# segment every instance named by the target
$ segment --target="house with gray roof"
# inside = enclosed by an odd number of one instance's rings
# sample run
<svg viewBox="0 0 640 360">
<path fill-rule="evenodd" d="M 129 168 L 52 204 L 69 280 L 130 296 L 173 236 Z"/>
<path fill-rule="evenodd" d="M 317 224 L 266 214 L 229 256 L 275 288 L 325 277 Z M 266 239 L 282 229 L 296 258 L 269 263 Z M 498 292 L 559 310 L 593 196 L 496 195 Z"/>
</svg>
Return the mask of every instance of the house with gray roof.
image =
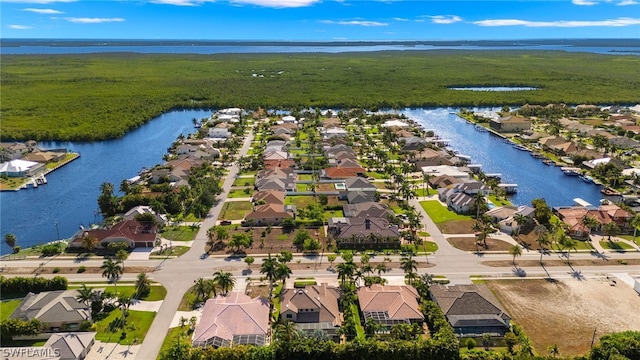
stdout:
<svg viewBox="0 0 640 360">
<path fill-rule="evenodd" d="M 385 205 L 377 202 L 364 202 L 366 203 L 348 204 L 343 205 L 343 210 L 345 217 L 366 217 L 368 216 L 374 218 L 386 218 L 389 216 L 395 216 L 394 212 Z"/>
<path fill-rule="evenodd" d="M 493 336 L 503 336 L 506 332 L 510 330 L 510 317 L 504 310 L 499 302 L 486 286 L 482 285 L 463 285 L 447 286 L 438 284 L 434 284 L 430 288 L 431 299 L 441 308 L 445 316 L 452 326 L 457 336 L 462 337 L 479 337 L 485 334 L 490 334 Z"/>
<path fill-rule="evenodd" d="M 351 177 L 344 180 L 345 186 L 347 191 L 357 191 L 372 192 L 376 192 L 377 190 L 376 186 L 372 184 L 367 180 L 361 177 Z"/>
<path fill-rule="evenodd" d="M 357 204 L 362 203 L 375 202 L 375 193 L 373 192 L 355 191 L 349 191 L 346 196 L 347 202 L 350 204 Z"/>
<path fill-rule="evenodd" d="M 81 324 L 85 321 L 91 321 L 91 309 L 85 304 L 75 299 L 78 294 L 77 290 L 60 290 L 56 291 L 41 292 L 37 294 L 31 293 L 27 294 L 15 310 L 9 317 L 13 319 L 20 319 L 26 321 L 36 319 L 44 324 L 44 332 L 74 331 L 79 329 Z"/>
<path fill-rule="evenodd" d="M 338 247 L 342 249 L 347 248 L 369 249 L 380 248 L 399 248 L 401 235 L 397 225 L 390 225 L 388 220 L 383 218 L 362 217 L 356 218 L 336 218 L 329 219 L 328 233 L 335 239 Z"/>
<path fill-rule="evenodd" d="M 60 360 L 78 360 L 85 359 L 92 346 L 94 345 L 96 333 L 94 332 L 73 332 L 71 333 L 58 333 L 52 334 L 43 347 L 47 347 L 57 351 Z"/>
<path fill-rule="evenodd" d="M 338 302 L 341 297 L 341 291 L 336 287 L 327 285 L 327 282 L 320 285 L 308 285 L 303 288 L 289 289 L 284 289 L 281 295 L 281 318 L 295 323 L 297 329 L 309 332 L 314 330 L 319 329 L 325 332 L 330 336 L 337 336 L 337 332 L 342 323 L 339 308 Z"/>
</svg>

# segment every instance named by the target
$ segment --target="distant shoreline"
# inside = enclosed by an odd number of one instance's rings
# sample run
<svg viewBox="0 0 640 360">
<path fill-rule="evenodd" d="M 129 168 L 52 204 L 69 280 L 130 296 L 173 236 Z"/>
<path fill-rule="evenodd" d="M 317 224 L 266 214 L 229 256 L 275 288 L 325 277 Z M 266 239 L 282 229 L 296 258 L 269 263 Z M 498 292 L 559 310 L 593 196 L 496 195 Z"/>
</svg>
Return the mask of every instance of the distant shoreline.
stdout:
<svg viewBox="0 0 640 360">
<path fill-rule="evenodd" d="M 121 39 L 24 39 L 13 38 L 0 40 L 0 47 L 44 46 L 57 47 L 115 46 L 308 46 L 313 47 L 322 46 L 331 47 L 354 46 L 376 46 L 383 45 L 406 46 L 474 46 L 482 47 L 493 46 L 511 46 L 515 47 L 536 45 L 559 46 L 604 47 L 610 46 L 621 47 L 640 47 L 640 39 L 631 38 L 627 39 L 538 39 L 516 40 L 472 40 L 438 41 L 409 40 L 403 41 L 256 41 L 234 40 L 191 40 L 185 39 L 181 40 Z"/>
</svg>

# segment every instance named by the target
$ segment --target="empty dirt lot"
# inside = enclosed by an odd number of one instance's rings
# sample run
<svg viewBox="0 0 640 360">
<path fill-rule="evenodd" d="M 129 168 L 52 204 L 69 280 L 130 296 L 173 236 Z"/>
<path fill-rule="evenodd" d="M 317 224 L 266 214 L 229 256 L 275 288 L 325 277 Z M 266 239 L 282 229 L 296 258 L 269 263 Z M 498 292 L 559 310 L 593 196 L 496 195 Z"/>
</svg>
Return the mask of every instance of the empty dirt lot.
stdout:
<svg viewBox="0 0 640 360">
<path fill-rule="evenodd" d="M 515 323 L 519 324 L 532 341 L 538 354 L 547 355 L 547 346 L 557 344 L 562 355 L 578 355 L 585 354 L 589 351 L 594 328 L 597 328 L 597 338 L 609 333 L 627 330 L 640 330 L 640 296 L 628 285 L 618 281 L 616 286 L 611 286 L 608 280 L 588 279 L 581 281 L 572 279 L 554 282 L 543 280 L 499 280 L 486 282 L 505 307 Z"/>
</svg>

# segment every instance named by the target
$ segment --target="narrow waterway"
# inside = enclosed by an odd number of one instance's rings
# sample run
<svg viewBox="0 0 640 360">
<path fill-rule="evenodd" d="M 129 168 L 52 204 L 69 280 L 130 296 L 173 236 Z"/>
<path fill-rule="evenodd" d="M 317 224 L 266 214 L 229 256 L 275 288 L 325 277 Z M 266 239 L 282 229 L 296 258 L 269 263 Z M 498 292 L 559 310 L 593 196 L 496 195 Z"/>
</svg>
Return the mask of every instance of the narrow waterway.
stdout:
<svg viewBox="0 0 640 360">
<path fill-rule="evenodd" d="M 210 116 L 211 111 L 203 110 L 191 110 L 189 111 L 176 111 L 164 114 L 128 133 L 122 138 L 114 140 L 86 143 L 62 142 L 42 142 L 38 144 L 43 148 L 65 148 L 81 154 L 80 158 L 47 175 L 48 184 L 34 189 L 0 193 L 0 229 L 3 237 L 5 233 L 14 233 L 17 238 L 17 244 L 23 248 L 55 240 L 59 238 L 68 238 L 78 230 L 80 225 L 86 226 L 100 221 L 102 217 L 96 212 L 100 185 L 105 182 L 112 183 L 117 191 L 122 180 L 136 176 L 143 167 L 151 167 L 162 162 L 163 155 L 180 134 L 186 135 L 194 132 L 192 118 L 199 119 Z M 2 241 L 0 253 L 5 254 L 11 249 Z"/>
<path fill-rule="evenodd" d="M 488 132 L 476 131 L 475 126 L 454 114 L 460 109 L 439 109 L 406 109 L 402 111 L 407 117 L 421 124 L 426 129 L 431 129 L 442 138 L 450 140 L 450 147 L 462 154 L 470 156 L 472 164 L 482 164 L 482 170 L 486 173 L 502 173 L 502 183 L 518 183 L 518 192 L 510 198 L 513 203 L 519 205 L 531 204 L 531 200 L 537 198 L 544 198 L 550 206 L 574 205 L 573 198 L 581 198 L 597 206 L 601 198 L 600 187 L 592 184 L 585 183 L 577 177 L 570 177 L 563 174 L 559 167 L 546 165 L 539 159 L 534 158 L 527 152 L 518 150 L 498 137 Z"/>
</svg>

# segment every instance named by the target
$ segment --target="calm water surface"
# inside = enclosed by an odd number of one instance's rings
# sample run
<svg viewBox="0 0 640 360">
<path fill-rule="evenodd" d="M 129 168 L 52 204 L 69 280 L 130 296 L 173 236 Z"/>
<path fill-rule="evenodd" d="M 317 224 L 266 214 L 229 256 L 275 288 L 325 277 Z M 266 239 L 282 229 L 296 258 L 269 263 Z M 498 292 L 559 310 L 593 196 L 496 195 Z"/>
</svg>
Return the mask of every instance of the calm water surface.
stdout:
<svg viewBox="0 0 640 360">
<path fill-rule="evenodd" d="M 30 246 L 51 241 L 57 239 L 56 228 L 57 221 L 60 238 L 68 238 L 76 232 L 81 224 L 85 226 L 100 221 L 101 217 L 96 214 L 100 185 L 105 182 L 111 182 L 117 191 L 122 180 L 136 176 L 143 167 L 150 167 L 162 162 L 162 157 L 179 134 L 188 134 L 194 132 L 192 117 L 199 119 L 210 116 L 211 111 L 200 110 L 196 111 L 176 111 L 165 114 L 130 132 L 121 139 L 88 143 L 60 142 L 39 143 L 42 148 L 67 148 L 72 151 L 82 153 L 80 158 L 47 175 L 48 184 L 34 189 L 0 193 L 0 227 L 2 235 L 9 232 L 16 234 L 19 245 L 24 248 Z M 5 254 L 10 248 L 2 241 L 0 253 Z"/>
<path fill-rule="evenodd" d="M 404 109 L 403 114 L 423 125 L 424 129 L 431 129 L 442 138 L 450 140 L 450 147 L 462 154 L 470 156 L 472 164 L 482 164 L 482 170 L 486 173 L 502 173 L 502 183 L 518 183 L 518 192 L 511 199 L 514 204 L 521 205 L 530 204 L 532 199 L 541 197 L 545 199 L 550 206 L 573 205 L 573 198 L 581 198 L 597 206 L 601 198 L 600 187 L 583 182 L 577 177 L 570 177 L 563 174 L 559 167 L 546 165 L 539 159 L 535 159 L 527 152 L 521 151 L 488 132 L 482 132 L 475 130 L 475 126 L 454 114 L 459 109 Z"/>
</svg>

